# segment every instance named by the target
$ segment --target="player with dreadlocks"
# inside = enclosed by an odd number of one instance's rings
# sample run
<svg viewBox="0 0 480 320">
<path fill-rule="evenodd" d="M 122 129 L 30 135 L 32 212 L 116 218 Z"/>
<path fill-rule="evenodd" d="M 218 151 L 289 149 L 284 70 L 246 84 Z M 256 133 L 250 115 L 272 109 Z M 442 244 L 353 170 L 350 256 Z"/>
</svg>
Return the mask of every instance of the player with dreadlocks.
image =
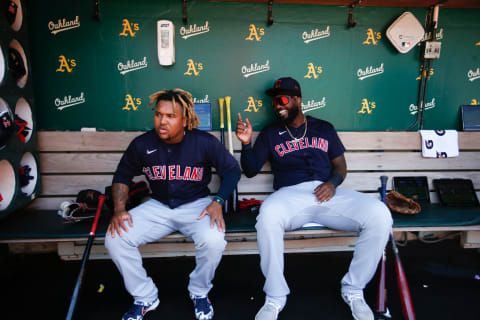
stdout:
<svg viewBox="0 0 480 320">
<path fill-rule="evenodd" d="M 122 275 L 126 289 L 132 295 L 134 302 L 131 308 L 123 315 L 123 320 L 141 320 L 147 311 L 155 310 L 159 303 L 157 288 L 151 278 L 147 276 L 138 247 L 144 244 L 155 241 L 173 232 L 178 231 L 192 239 L 196 248 L 196 267 L 190 275 L 188 290 L 194 303 L 196 319 L 213 319 L 213 308 L 208 298 L 208 293 L 212 287 L 212 280 L 226 245 L 224 238 L 225 224 L 222 213 L 223 202 L 232 192 L 240 177 L 240 169 L 237 162 L 215 137 L 206 132 L 195 129 L 200 122 L 195 112 L 191 93 L 180 89 L 159 91 L 150 96 L 150 104 L 154 103 L 154 128 L 134 139 L 128 147 L 119 163 L 113 179 L 112 194 L 114 205 L 114 213 L 107 230 L 105 245 L 113 261 Z M 133 177 L 144 174 L 149 182 L 152 193 L 151 199 L 128 211 L 124 208 L 128 199 L 129 184 Z M 215 197 L 210 199 L 208 185 L 211 180 L 213 166 L 222 180 Z"/>
</svg>

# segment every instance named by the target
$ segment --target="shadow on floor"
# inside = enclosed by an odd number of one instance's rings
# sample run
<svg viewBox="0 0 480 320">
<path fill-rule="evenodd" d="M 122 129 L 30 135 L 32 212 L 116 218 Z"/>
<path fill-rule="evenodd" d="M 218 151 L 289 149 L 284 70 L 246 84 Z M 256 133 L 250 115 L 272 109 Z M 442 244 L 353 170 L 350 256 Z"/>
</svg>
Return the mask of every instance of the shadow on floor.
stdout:
<svg viewBox="0 0 480 320">
<path fill-rule="evenodd" d="M 426 244 L 418 242 L 409 242 L 408 246 L 399 248 L 410 288 L 417 319 L 480 319 L 480 255 L 477 249 L 461 249 L 457 239 L 434 244 Z M 3 245 L 0 254 L 0 279 L 3 291 L 1 319 L 65 319 L 80 265 L 79 261 L 62 261 L 54 254 L 26 255 L 11 255 Z M 334 252 L 336 253 L 286 254 L 285 272 L 291 291 L 286 307 L 280 314 L 279 320 L 294 319 L 352 319 L 349 309 L 339 296 L 339 284 L 352 256 L 352 252 Z M 260 271 L 258 255 L 243 256 L 224 256 L 217 271 L 210 297 L 215 307 L 215 320 L 239 320 L 252 319 L 264 301 L 262 289 L 264 279 Z M 75 313 L 74 319 L 101 320 L 119 319 L 133 302 L 124 289 L 120 275 L 110 260 L 92 260 L 87 262 L 87 267 Z M 194 258 L 190 257 L 174 258 L 151 258 L 143 260 L 145 267 L 159 288 L 160 305 L 155 311 L 148 313 L 144 319 L 156 319 L 171 320 L 194 319 L 192 305 L 187 292 L 188 275 L 194 267 Z M 390 253 L 387 276 L 389 308 L 394 319 L 403 319 L 398 295 L 392 255 Z M 375 277 L 364 291 L 368 304 L 374 307 L 376 296 L 377 282 Z M 97 291 L 103 285 L 103 293 Z"/>
</svg>

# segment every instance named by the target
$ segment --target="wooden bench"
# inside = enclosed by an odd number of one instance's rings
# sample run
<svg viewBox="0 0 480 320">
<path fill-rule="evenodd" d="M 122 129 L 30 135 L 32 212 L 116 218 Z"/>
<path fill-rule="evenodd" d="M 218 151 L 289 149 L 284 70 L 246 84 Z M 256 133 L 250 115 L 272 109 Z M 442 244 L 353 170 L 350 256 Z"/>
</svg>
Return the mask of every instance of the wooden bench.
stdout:
<svg viewBox="0 0 480 320">
<path fill-rule="evenodd" d="M 381 174 L 389 177 L 388 190 L 393 176 L 428 176 L 432 202 L 439 202 L 432 184 L 432 178 L 471 178 L 475 186 L 480 186 L 480 132 L 459 132 L 460 156 L 455 158 L 422 158 L 420 134 L 416 132 L 339 132 L 340 136 L 347 150 L 345 154 L 349 173 L 341 187 L 358 190 L 377 197 Z M 46 132 L 38 132 L 42 193 L 27 209 L 35 211 L 38 219 L 43 213 L 50 223 L 62 224 L 60 217 L 52 217 L 62 201 L 73 200 L 81 189 L 95 189 L 102 192 L 109 185 L 119 160 L 131 140 L 142 132 Z M 21 235 L 11 235 L 2 237 L 0 229 L 0 242 L 8 243 L 11 252 L 42 252 L 57 251 L 62 259 L 81 259 L 88 234 L 89 223 L 82 227 L 69 225 L 58 227 L 63 236 Z M 310 252 L 352 250 L 358 234 L 322 228 L 308 228 L 285 233 L 285 252 Z M 424 219 L 420 224 L 404 223 L 406 219 L 420 219 L 422 213 L 415 217 L 405 217 L 395 216 L 394 232 L 398 238 L 407 235 L 407 240 L 431 234 L 441 236 L 461 231 L 461 245 L 465 248 L 480 247 L 480 222 L 463 224 L 431 225 Z M 258 254 L 254 227 L 255 214 L 228 214 L 227 218 L 227 248 L 225 254 Z M 194 244 L 180 234 L 173 234 L 154 243 L 143 246 L 141 250 L 144 257 L 195 255 Z M 272 186 L 273 177 L 268 162 L 256 177 L 250 179 L 243 176 L 238 185 L 239 199 L 246 198 L 264 199 L 273 191 Z M 103 245 L 106 221 L 99 227 L 96 240 L 91 252 L 91 259 L 109 258 Z M 240 144 L 234 137 L 235 158 L 240 159 Z M 213 176 L 210 190 L 217 190 L 220 178 Z M 480 217 L 480 208 L 476 208 L 473 216 Z M 438 214 L 443 214 L 447 210 L 438 206 Z M 437 212 L 430 212 L 432 218 Z"/>
</svg>

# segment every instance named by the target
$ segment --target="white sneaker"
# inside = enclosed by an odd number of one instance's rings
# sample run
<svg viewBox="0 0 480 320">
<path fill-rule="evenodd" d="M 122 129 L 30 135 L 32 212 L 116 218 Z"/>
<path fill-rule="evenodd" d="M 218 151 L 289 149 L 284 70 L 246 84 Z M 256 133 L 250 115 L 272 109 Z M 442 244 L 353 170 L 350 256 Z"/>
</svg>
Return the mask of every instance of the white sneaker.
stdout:
<svg viewBox="0 0 480 320">
<path fill-rule="evenodd" d="M 352 293 L 342 292 L 342 297 L 345 302 L 349 305 L 352 312 L 353 318 L 356 320 L 374 320 L 374 315 L 372 311 L 365 301 L 362 292 Z"/>
<path fill-rule="evenodd" d="M 281 306 L 275 303 L 271 302 L 266 302 L 255 316 L 255 320 L 276 320 L 278 317 L 278 315 L 282 308 Z"/>
</svg>

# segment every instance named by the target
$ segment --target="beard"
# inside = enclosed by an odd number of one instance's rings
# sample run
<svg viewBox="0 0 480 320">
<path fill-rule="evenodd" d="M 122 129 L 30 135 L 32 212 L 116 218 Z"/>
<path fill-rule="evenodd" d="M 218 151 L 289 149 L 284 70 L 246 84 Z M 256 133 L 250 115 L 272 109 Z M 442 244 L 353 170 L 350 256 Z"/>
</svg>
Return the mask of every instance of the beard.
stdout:
<svg viewBox="0 0 480 320">
<path fill-rule="evenodd" d="M 297 103 L 293 101 L 292 106 L 288 111 L 288 115 L 284 122 L 288 124 L 292 123 L 298 115 L 299 113 L 299 107 Z"/>
</svg>

